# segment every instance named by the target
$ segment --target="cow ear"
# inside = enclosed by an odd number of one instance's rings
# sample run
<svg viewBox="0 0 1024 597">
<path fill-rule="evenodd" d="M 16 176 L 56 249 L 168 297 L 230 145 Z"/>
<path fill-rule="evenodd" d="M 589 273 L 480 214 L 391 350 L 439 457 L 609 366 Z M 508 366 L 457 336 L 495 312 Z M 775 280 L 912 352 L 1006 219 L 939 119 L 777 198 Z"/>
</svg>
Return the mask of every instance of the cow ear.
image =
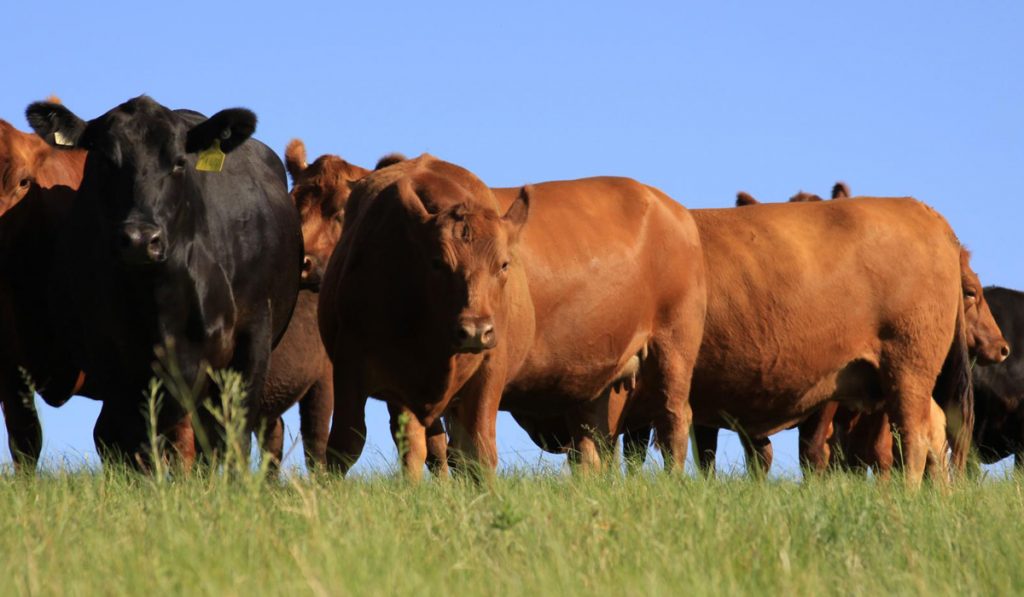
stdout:
<svg viewBox="0 0 1024 597">
<path fill-rule="evenodd" d="M 379 170 L 387 167 L 407 160 L 407 158 L 401 153 L 394 152 L 386 155 L 380 158 L 375 166 L 374 170 Z"/>
<path fill-rule="evenodd" d="M 400 202 L 405 211 L 411 218 L 425 223 L 431 216 L 427 210 L 421 199 L 413 187 L 410 179 L 406 177 L 402 177 L 396 184 L 396 191 Z"/>
<path fill-rule="evenodd" d="M 205 150 L 211 147 L 216 139 L 220 141 L 220 149 L 225 153 L 229 153 L 243 143 L 255 132 L 257 117 L 252 111 L 242 108 L 233 108 L 220 111 L 205 121 L 194 126 L 188 131 L 186 141 L 186 150 L 189 154 Z"/>
<path fill-rule="evenodd" d="M 51 101 L 31 103 L 26 110 L 26 118 L 29 124 L 36 134 L 42 138 L 50 145 L 56 147 L 69 148 L 78 147 L 87 123 L 78 117 L 62 104 Z"/>
<path fill-rule="evenodd" d="M 285 162 L 287 170 L 292 179 L 293 186 L 297 182 L 298 178 L 308 166 L 307 161 L 307 155 L 305 145 L 301 139 L 293 139 L 288 144 L 285 151 Z"/>
<path fill-rule="evenodd" d="M 521 188 L 516 199 L 507 210 L 502 219 L 512 230 L 513 240 L 517 240 L 520 233 L 528 218 L 529 208 L 532 193 L 533 189 L 532 185 L 526 185 Z"/>
<path fill-rule="evenodd" d="M 741 191 L 737 193 L 736 202 L 736 206 L 738 207 L 757 204 L 759 203 L 755 198 L 746 192 Z"/>
<path fill-rule="evenodd" d="M 831 198 L 834 199 L 847 198 L 852 197 L 849 188 L 845 182 L 839 181 L 833 186 Z"/>
</svg>

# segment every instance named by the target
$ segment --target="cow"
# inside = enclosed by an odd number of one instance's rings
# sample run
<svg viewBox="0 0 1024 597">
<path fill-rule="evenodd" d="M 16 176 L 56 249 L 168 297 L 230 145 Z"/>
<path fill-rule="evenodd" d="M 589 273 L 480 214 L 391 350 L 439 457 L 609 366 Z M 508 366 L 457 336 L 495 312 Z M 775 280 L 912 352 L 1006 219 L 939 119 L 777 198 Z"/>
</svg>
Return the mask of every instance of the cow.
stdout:
<svg viewBox="0 0 1024 597">
<path fill-rule="evenodd" d="M 888 415 L 883 411 L 861 413 L 834 402 L 827 404 L 798 425 L 800 432 L 800 461 L 805 468 L 812 471 L 821 471 L 827 467 L 836 448 L 850 462 L 862 466 L 872 466 L 887 474 L 892 464 L 892 439 Z M 969 354 L 985 365 L 997 358 L 1006 346 L 985 304 L 980 283 L 969 264 L 969 253 L 962 247 L 960 252 L 961 280 Z M 748 466 L 756 472 L 766 472 L 771 463 L 771 444 L 767 437 L 752 437 L 740 429 L 740 438 L 747 456 Z M 700 467 L 706 471 L 713 471 L 718 429 L 697 427 L 695 433 Z M 848 186 L 844 182 L 837 182 L 832 189 L 832 199 L 847 199 L 852 197 Z M 758 203 L 748 193 L 739 192 L 736 205 L 749 205 Z M 790 202 L 816 201 L 806 193 L 801 192 L 790 198 Z M 633 441 L 643 442 L 644 437 L 642 428 L 631 433 L 639 438 Z M 627 434 L 627 443 L 633 439 Z"/>
<path fill-rule="evenodd" d="M 104 459 L 122 457 L 137 465 L 147 460 L 146 423 L 141 413 L 146 389 L 158 359 L 179 400 L 165 402 L 157 426 L 180 453 L 191 450 L 191 433 L 185 433 L 190 412 L 197 416 L 206 455 L 223 447 L 213 414 L 202 406 L 204 397 L 217 394 L 207 371 L 229 369 L 239 372 L 246 386 L 244 428 L 252 430 L 262 395 L 271 349 L 284 333 L 295 304 L 300 281 L 303 250 L 298 215 L 288 196 L 285 169 L 274 152 L 253 138 L 256 114 L 241 108 L 223 110 L 208 118 L 194 111 L 168 109 L 145 95 L 123 103 L 87 123 L 61 104 L 33 102 L 25 113 L 35 133 L 54 146 L 88 149 L 82 182 L 73 202 L 70 219 L 57 248 L 59 271 L 51 288 L 53 312 L 65 317 L 57 325 L 72 337 L 76 362 L 85 373 L 94 396 L 104 402 L 93 435 Z M 247 433 L 238 446 L 247 454 Z"/>
<path fill-rule="evenodd" d="M 901 433 L 908 483 L 918 484 L 926 468 L 938 477 L 942 459 L 929 448 L 928 431 L 933 388 L 953 430 L 955 460 L 962 466 L 969 448 L 972 402 L 967 357 L 966 325 L 960 281 L 960 244 L 943 217 L 922 203 L 908 198 L 861 198 L 856 201 L 753 205 L 741 209 L 693 210 L 708 264 L 708 315 L 691 397 L 697 424 L 738 427 L 753 437 L 765 437 L 798 422 L 829 400 L 885 409 Z M 867 269 L 873 276 L 857 275 Z M 828 252 L 815 249 L 828 244 Z"/>
<path fill-rule="evenodd" d="M 311 165 L 307 163 L 305 144 L 296 138 L 285 149 L 285 166 L 293 184 L 290 196 L 299 215 L 304 245 L 300 290 L 290 322 L 280 341 L 272 352 L 262 400 L 258 407 L 256 427 L 263 452 L 271 457 L 271 466 L 275 468 L 283 458 L 284 429 L 282 415 L 295 404 L 299 404 L 300 430 L 307 467 L 311 469 L 323 466 L 326 461 L 326 447 L 333 404 L 333 378 L 331 365 L 319 337 L 317 326 L 317 308 L 319 285 L 323 267 L 339 238 L 351 184 L 370 172 L 332 156 L 322 156 Z"/>
<path fill-rule="evenodd" d="M 50 405 L 60 405 L 81 388 L 84 379 L 71 360 L 69 348 L 62 334 L 51 325 L 53 317 L 48 308 L 48 290 L 53 269 L 54 248 L 70 209 L 72 199 L 82 177 L 85 155 L 83 150 L 60 151 L 52 148 L 33 134 L 21 132 L 7 122 L 0 120 L 0 400 L 8 433 L 8 442 L 16 470 L 34 470 L 42 445 L 42 431 L 34 404 L 33 389 L 38 390 Z"/>
<path fill-rule="evenodd" d="M 990 285 L 984 289 L 984 294 L 996 322 L 1011 345 L 1007 358 L 1000 363 L 974 370 L 975 396 L 975 440 L 980 462 L 991 464 L 1009 456 L 1014 456 L 1015 467 L 1019 471 L 1024 470 L 1024 292 Z"/>
<path fill-rule="evenodd" d="M 565 419 L 572 438 L 574 459 L 584 471 L 601 466 L 601 445 L 616 432 L 603 423 L 611 387 L 624 383 L 637 384 L 636 407 L 651 411 L 668 467 L 681 471 L 686 451 L 690 412 L 688 401 L 690 374 L 699 347 L 704 316 L 704 269 L 697 232 L 687 211 L 659 191 L 626 178 L 597 178 L 491 190 L 467 170 L 425 155 L 380 169 L 356 184 L 347 212 L 342 237 L 326 269 L 320 297 L 320 332 L 334 365 L 336 399 L 328 453 L 331 466 L 343 472 L 360 456 L 365 436 L 364 404 L 369 394 L 408 408 L 421 427 L 433 424 L 442 414 L 451 415 L 452 448 L 486 471 L 496 467 L 495 419 L 499 407 L 528 416 Z M 422 433 L 410 434 L 411 451 L 423 455 Z M 423 462 L 407 469 L 415 477 Z"/>
<path fill-rule="evenodd" d="M 371 171 L 329 154 L 321 156 L 310 165 L 307 161 L 305 144 L 294 138 L 285 149 L 285 166 L 293 182 L 291 197 L 300 217 L 305 253 L 302 269 L 302 285 L 288 329 L 273 351 L 262 403 L 259 408 L 257 428 L 266 430 L 262 437 L 264 452 L 270 455 L 274 466 L 283 458 L 283 413 L 294 404 L 299 404 L 300 429 L 308 468 L 320 468 L 326 463 L 326 448 L 334 400 L 332 366 L 321 341 L 317 327 L 318 294 L 324 267 L 340 237 L 346 207 L 353 184 Z M 432 449 L 429 463 L 435 474 L 446 474 L 447 464 L 444 430 L 438 422 L 427 442 Z M 378 163 L 377 169 L 405 158 L 395 154 L 383 157 Z M 396 428 L 401 415 L 399 411 L 392 419 Z M 438 435 L 441 439 L 438 454 Z"/>
<path fill-rule="evenodd" d="M 953 460 L 960 471 L 966 463 L 973 417 L 973 397 L 969 375 L 967 325 L 961 279 L 961 245 L 944 219 L 932 209 L 911 198 L 860 198 L 855 201 L 810 202 L 804 205 L 754 204 L 738 209 L 691 210 L 700 231 L 708 268 L 708 311 L 704 339 L 694 373 L 691 398 L 696 426 L 738 428 L 752 438 L 763 438 L 799 422 L 832 399 L 857 408 L 884 409 L 901 433 L 908 484 L 918 485 L 926 469 L 938 481 L 945 479 L 944 458 L 933 430 L 937 420 L 931 405 L 933 392 L 953 439 Z M 627 437 L 642 444 L 644 425 L 626 420 Z M 862 268 L 873 272 L 872 276 L 856 275 Z"/>
</svg>

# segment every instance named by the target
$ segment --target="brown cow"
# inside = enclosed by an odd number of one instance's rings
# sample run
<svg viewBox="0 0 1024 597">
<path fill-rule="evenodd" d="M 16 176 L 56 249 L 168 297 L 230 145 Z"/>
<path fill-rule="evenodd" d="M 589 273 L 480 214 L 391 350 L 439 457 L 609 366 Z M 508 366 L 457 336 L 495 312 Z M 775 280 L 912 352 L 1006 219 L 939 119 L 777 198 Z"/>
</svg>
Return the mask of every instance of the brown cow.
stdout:
<svg viewBox="0 0 1024 597">
<path fill-rule="evenodd" d="M 54 405 L 62 404 L 81 386 L 82 378 L 71 362 L 69 349 L 53 329 L 47 300 L 54 245 L 63 221 L 67 218 L 74 191 L 81 182 L 86 152 L 79 150 L 57 151 L 33 134 L 22 133 L 5 121 L 0 121 L 0 398 L 15 466 L 20 469 L 34 469 L 42 444 L 42 434 L 30 386 L 35 386 L 47 402 Z"/>
<path fill-rule="evenodd" d="M 888 470 L 892 464 L 890 424 L 885 412 L 861 413 L 832 402 L 800 423 L 800 462 L 812 471 L 825 470 L 830 460 L 831 453 L 836 446 L 851 462 Z M 1002 338 L 981 296 L 981 285 L 969 264 L 969 253 L 961 249 L 961 278 L 969 353 L 984 363 L 990 362 L 1009 347 Z M 701 467 L 708 471 L 713 467 L 717 437 L 717 429 L 697 427 L 695 433 Z M 761 470 L 766 471 L 771 462 L 771 444 L 767 438 L 759 437 L 750 438 L 741 430 L 741 440 L 747 453 L 749 466 L 754 453 L 760 457 L 753 463 L 761 465 Z M 846 199 L 851 197 L 848 185 L 837 181 L 832 190 L 832 199 Z M 740 192 L 736 204 L 750 205 L 758 203 L 749 194 Z M 815 201 L 802 192 L 791 198 L 789 202 Z"/>
<path fill-rule="evenodd" d="M 318 288 L 323 266 L 338 240 L 352 183 L 370 172 L 333 156 L 322 156 L 311 165 L 307 164 L 305 146 L 298 138 L 289 143 L 285 152 L 285 164 L 293 182 L 291 197 L 300 214 L 305 254 L 302 273 L 303 283 L 287 330 L 271 354 L 270 366 L 261 403 L 257 407 L 257 429 L 262 430 L 262 447 L 272 458 L 272 465 L 276 466 L 283 458 L 283 414 L 295 404 L 299 404 L 300 430 L 307 467 L 311 469 L 323 465 L 326 460 L 326 448 L 333 402 L 333 377 L 331 364 L 320 340 L 317 324 Z"/>
<path fill-rule="evenodd" d="M 957 441 L 954 450 L 958 463 L 965 460 L 970 439 L 971 399 L 967 358 L 966 326 L 960 284 L 960 246 L 945 220 L 925 205 L 911 199 L 862 198 L 855 201 L 762 205 L 740 209 L 694 210 L 709 269 L 708 315 L 691 397 L 696 422 L 706 425 L 740 427 L 754 437 L 764 437 L 798 422 L 830 399 L 885 408 L 902 433 L 908 481 L 916 484 L 927 467 L 936 474 L 940 467 L 939 455 L 930 452 L 927 436 L 931 396 L 940 371 L 946 373 L 935 396 L 950 414 Z M 829 245 L 828 253 L 808 249 Z M 856 275 L 858 271 L 872 271 L 872 276 Z"/>
<path fill-rule="evenodd" d="M 599 465 L 598 446 L 618 430 L 607 429 L 605 412 L 610 387 L 627 379 L 642 378 L 635 403 L 655 413 L 658 436 L 669 467 L 682 468 L 691 413 L 687 401 L 690 373 L 700 340 L 704 306 L 703 267 L 696 230 L 686 210 L 658 191 L 627 179 L 601 178 L 540 184 L 529 188 L 490 190 L 467 171 L 425 155 L 376 172 L 356 185 L 341 241 L 326 270 L 320 305 L 320 330 L 335 366 L 336 403 L 328 459 L 343 471 L 360 455 L 365 435 L 364 403 L 369 394 L 405 405 L 426 425 L 446 411 L 454 413 L 453 446 L 492 469 L 496 465 L 495 420 L 498 407 L 544 418 L 562 416 L 568 421 L 578 460 L 588 467 Z"/>
<path fill-rule="evenodd" d="M 301 291 L 289 327 L 273 352 L 257 428 L 265 430 L 263 448 L 279 463 L 283 456 L 283 413 L 297 402 L 299 406 L 300 426 L 307 466 L 311 468 L 325 464 L 328 435 L 334 399 L 332 366 L 321 341 L 317 325 L 318 291 L 324 268 L 340 237 L 345 211 L 353 183 L 369 174 L 370 170 L 349 163 L 337 156 L 324 155 L 307 165 L 306 150 L 301 140 L 295 139 L 288 144 L 285 153 L 285 165 L 293 181 L 291 196 L 300 214 L 305 250 L 303 273 L 304 287 Z M 435 473 L 444 474 L 447 466 L 442 429 L 441 453 L 436 455 L 440 423 L 432 431 L 428 444 L 434 448 L 428 460 Z M 403 158 L 390 154 L 378 162 L 378 169 Z"/>
</svg>

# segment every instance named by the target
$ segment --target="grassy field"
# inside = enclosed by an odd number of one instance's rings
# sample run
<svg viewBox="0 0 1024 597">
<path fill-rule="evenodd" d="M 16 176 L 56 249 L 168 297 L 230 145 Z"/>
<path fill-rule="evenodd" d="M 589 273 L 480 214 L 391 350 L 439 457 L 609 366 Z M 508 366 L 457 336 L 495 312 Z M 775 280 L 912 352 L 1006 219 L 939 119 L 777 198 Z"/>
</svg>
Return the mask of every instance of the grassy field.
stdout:
<svg viewBox="0 0 1024 597">
<path fill-rule="evenodd" d="M 548 474 L 506 474 L 484 487 L 461 481 L 429 482 L 416 486 L 386 475 L 351 479 L 293 478 L 278 482 L 200 475 L 165 482 L 125 472 L 94 472 L 48 473 L 37 479 L 6 475 L 0 481 L 0 593 L 77 595 L 422 594 L 649 594 L 820 593 L 1008 594 L 1024 589 L 1023 483 L 1018 479 L 966 482 L 945 493 L 929 487 L 910 495 L 897 483 L 880 484 L 839 475 L 806 483 L 733 479 L 709 481 L 652 474 L 634 478 L 600 476 L 584 479 Z"/>
</svg>

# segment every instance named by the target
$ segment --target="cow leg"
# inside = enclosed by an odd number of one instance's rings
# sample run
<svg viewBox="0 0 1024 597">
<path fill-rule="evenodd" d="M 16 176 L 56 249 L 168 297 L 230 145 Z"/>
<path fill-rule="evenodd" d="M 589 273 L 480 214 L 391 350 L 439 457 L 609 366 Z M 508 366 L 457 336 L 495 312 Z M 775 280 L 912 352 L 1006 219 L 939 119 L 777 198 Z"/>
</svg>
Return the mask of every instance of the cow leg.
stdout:
<svg viewBox="0 0 1024 597">
<path fill-rule="evenodd" d="M 884 413 L 875 413 L 869 419 L 871 426 L 875 429 L 873 442 L 870 446 L 870 451 L 866 457 L 868 463 L 872 468 L 876 477 L 884 480 L 889 478 L 894 464 L 894 438 L 892 426 L 888 415 Z"/>
<path fill-rule="evenodd" d="M 573 410 L 567 421 L 569 428 L 573 430 L 573 449 L 569 451 L 570 460 L 581 473 L 590 473 L 599 471 L 603 465 L 611 462 L 613 443 L 609 422 L 609 401 L 611 388 L 606 388 L 598 399 L 584 404 Z"/>
<path fill-rule="evenodd" d="M 244 463 L 248 463 L 250 459 L 252 434 L 258 430 L 259 411 L 263 405 L 263 393 L 266 383 L 273 337 L 272 330 L 272 318 L 268 302 L 265 314 L 246 331 L 238 335 L 231 367 L 241 374 L 247 391 L 243 404 L 246 417 L 244 431 L 236 439 L 238 454 Z"/>
<path fill-rule="evenodd" d="M 472 466 L 468 468 L 479 477 L 492 476 L 498 464 L 496 437 L 496 422 L 499 403 L 504 386 L 504 376 L 492 371 L 485 364 L 463 387 L 456 408 L 456 415 L 452 429 L 453 448 L 461 466 L 463 462 Z"/>
<path fill-rule="evenodd" d="M 366 439 L 365 408 L 367 397 L 356 381 L 354 375 L 347 374 L 335 365 L 334 372 L 334 408 L 331 427 L 327 445 L 326 458 L 328 470 L 344 474 L 354 465 L 361 455 Z"/>
<path fill-rule="evenodd" d="M 186 414 L 177 421 L 165 434 L 170 445 L 170 457 L 177 462 L 180 467 L 184 470 L 188 470 L 192 467 L 196 455 L 195 438 L 190 416 Z"/>
<path fill-rule="evenodd" d="M 653 420 L 656 436 L 656 441 L 663 455 L 666 471 L 684 472 L 687 453 L 692 414 L 689 398 L 693 364 L 696 359 L 696 345 L 693 346 L 692 355 L 681 350 L 688 345 L 682 340 L 678 340 L 680 347 L 659 345 L 657 351 L 652 351 L 652 358 L 657 359 L 657 370 L 642 379 L 640 391 L 647 400 L 654 400 L 653 404 L 657 406 L 652 412 L 657 413 Z"/>
<path fill-rule="evenodd" d="M 717 446 L 719 431 L 718 427 L 712 427 L 700 425 L 694 425 L 694 438 L 695 448 L 697 452 L 697 462 L 699 470 L 706 476 L 711 477 L 715 475 L 716 469 L 716 462 Z"/>
<path fill-rule="evenodd" d="M 42 449 L 42 431 L 35 405 L 34 398 L 19 376 L 13 379 L 0 381 L 0 389 L 3 393 L 0 402 L 8 434 L 8 442 L 16 472 L 29 472 L 35 470 Z"/>
<path fill-rule="evenodd" d="M 688 445 L 689 428 L 692 418 L 692 413 L 688 400 L 674 400 L 674 404 L 666 405 L 666 412 L 655 419 L 655 426 L 658 444 L 664 457 L 666 471 L 682 473 L 685 469 L 685 463 Z"/>
<path fill-rule="evenodd" d="M 269 459 L 267 466 L 268 476 L 276 477 L 283 459 L 284 426 L 282 417 L 277 417 L 271 419 L 261 418 L 257 427 L 260 431 L 258 437 L 263 458 Z"/>
<path fill-rule="evenodd" d="M 740 435 L 741 443 L 745 453 L 747 469 L 749 474 L 757 478 L 763 478 L 767 473 L 770 468 L 773 458 L 773 451 L 770 439 L 766 438 L 751 438 L 741 431 Z"/>
<path fill-rule="evenodd" d="M 623 456 L 627 466 L 627 472 L 630 474 L 636 474 L 641 470 L 645 461 L 651 437 L 651 427 L 647 425 L 638 428 L 628 429 L 623 433 Z"/>
<path fill-rule="evenodd" d="M 838 402 L 829 402 L 799 424 L 799 456 L 801 465 L 805 472 L 822 473 L 828 468 L 831 458 L 829 441 L 833 434 L 833 423 L 838 406 Z"/>
<path fill-rule="evenodd" d="M 1008 423 L 1010 427 L 1005 433 L 1010 436 L 1009 441 L 1010 452 L 1014 458 L 1014 466 L 1016 474 L 1024 474 L 1024 416 L 1018 415 L 1012 417 Z M 973 465 L 979 477 L 981 472 L 981 463 L 985 461 L 976 457 L 968 460 Z M 978 420 L 983 422 L 983 417 L 979 417 Z M 981 454 L 976 454 L 976 456 L 981 456 Z"/>
<path fill-rule="evenodd" d="M 327 443 L 330 431 L 330 424 L 334 401 L 333 380 L 330 376 L 325 376 L 313 384 L 299 402 L 300 431 L 307 470 L 313 471 L 318 469 L 326 464 Z"/>
<path fill-rule="evenodd" d="M 948 485 L 950 480 L 949 471 L 948 444 L 946 436 L 946 418 L 944 412 L 933 400 L 930 406 L 929 433 L 930 442 L 928 463 L 926 467 L 926 476 L 934 482 L 941 485 Z"/>
<path fill-rule="evenodd" d="M 868 470 L 873 469 L 876 477 L 887 478 L 888 474 L 888 468 L 883 471 L 882 466 L 888 460 L 891 464 L 891 435 L 888 425 L 888 418 L 882 413 L 861 413 L 851 422 L 848 432 L 844 436 L 842 450 L 852 472 L 861 475 L 866 476 Z M 886 449 L 890 453 L 886 457 Z"/>
<path fill-rule="evenodd" d="M 444 426 L 440 418 L 430 425 L 426 430 L 426 442 L 427 450 L 426 463 L 432 475 L 437 478 L 447 478 L 449 475 L 448 452 L 448 437 L 445 431 Z"/>
<path fill-rule="evenodd" d="M 426 428 L 412 412 L 401 406 L 388 402 L 391 432 L 402 464 L 402 469 L 407 479 L 414 482 L 422 481 L 423 471 L 427 456 Z"/>
<path fill-rule="evenodd" d="M 899 461 L 902 466 L 907 484 L 912 487 L 918 486 L 923 478 L 929 452 L 929 443 L 928 422 L 930 413 L 931 389 L 921 390 L 905 380 L 896 392 L 896 399 L 891 402 L 890 415 L 899 432 Z"/>
<path fill-rule="evenodd" d="M 137 421 L 131 418 L 127 418 L 114 402 L 109 400 L 103 402 L 93 433 L 96 449 L 105 465 L 120 464 L 137 467 L 137 450 L 141 443 L 136 441 L 131 435 L 136 426 L 142 426 L 144 422 L 140 414 Z"/>
</svg>

